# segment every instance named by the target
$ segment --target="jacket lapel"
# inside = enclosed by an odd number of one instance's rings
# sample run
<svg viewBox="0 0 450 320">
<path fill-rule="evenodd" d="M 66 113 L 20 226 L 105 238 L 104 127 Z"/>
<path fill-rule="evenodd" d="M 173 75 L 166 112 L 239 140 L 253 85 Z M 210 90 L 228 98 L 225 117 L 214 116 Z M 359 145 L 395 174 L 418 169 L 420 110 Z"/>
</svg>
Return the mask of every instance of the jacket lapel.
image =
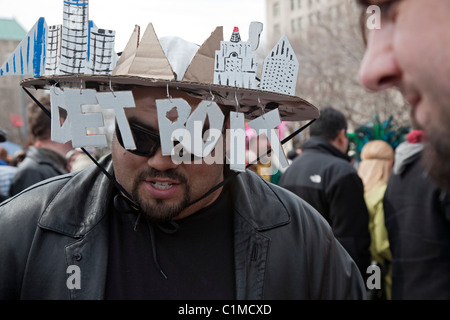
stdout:
<svg viewBox="0 0 450 320">
<path fill-rule="evenodd" d="M 108 255 L 108 236 L 107 223 L 102 223 L 95 228 L 80 240 L 72 243 L 65 248 L 66 259 L 67 267 L 72 266 L 78 266 L 77 272 L 80 279 L 78 288 L 71 288 L 68 284 L 69 296 L 71 300 L 99 300 L 103 299 L 106 280 Z M 68 274 L 68 282 L 70 279 L 70 274 Z"/>
<path fill-rule="evenodd" d="M 236 296 L 238 300 L 259 300 L 264 298 L 264 280 L 266 269 L 270 239 L 263 234 L 263 231 L 285 225 L 289 223 L 290 217 L 287 211 L 276 196 L 271 185 L 266 182 L 262 178 L 251 172 L 247 172 L 236 177 L 232 183 L 232 194 L 234 214 L 234 222 L 235 232 L 234 236 L 235 246 L 235 266 L 236 288 Z M 272 205 L 277 202 L 277 206 Z"/>
<path fill-rule="evenodd" d="M 80 268 L 72 274 L 79 271 L 81 279 L 79 288 L 68 288 L 70 299 L 80 300 L 85 299 L 94 300 L 103 298 L 107 271 L 108 251 L 108 226 L 107 211 L 112 200 L 112 185 L 106 176 L 98 172 L 99 168 L 93 167 L 83 172 L 78 174 L 71 178 L 70 186 L 65 185 L 44 211 L 38 223 L 41 228 L 51 230 L 73 238 L 75 241 L 65 247 L 65 258 L 66 268 L 75 266 Z M 110 157 L 101 162 L 103 167 L 107 167 L 108 172 L 112 172 Z M 82 192 L 74 193 L 73 190 L 81 190 L 75 186 L 78 184 L 84 188 Z M 68 203 L 68 194 L 73 195 Z M 72 276 L 68 272 L 67 279 Z"/>
</svg>

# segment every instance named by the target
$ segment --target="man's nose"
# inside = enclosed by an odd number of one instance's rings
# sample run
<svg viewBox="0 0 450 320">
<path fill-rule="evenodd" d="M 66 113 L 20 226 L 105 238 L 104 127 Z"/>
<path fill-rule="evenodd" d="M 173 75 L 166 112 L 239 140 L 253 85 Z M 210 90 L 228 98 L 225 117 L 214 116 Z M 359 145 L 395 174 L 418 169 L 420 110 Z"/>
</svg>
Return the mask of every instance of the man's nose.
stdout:
<svg viewBox="0 0 450 320">
<path fill-rule="evenodd" d="M 158 170 L 159 171 L 164 171 L 177 168 L 178 164 L 174 163 L 172 160 L 171 156 L 163 156 L 162 153 L 162 149 L 163 148 L 159 147 L 154 155 L 148 158 L 148 165 L 153 168 Z"/>
<path fill-rule="evenodd" d="M 380 29 L 372 30 L 368 36 L 367 47 L 360 67 L 359 74 L 360 81 L 363 86 L 372 91 L 378 91 L 393 87 L 397 85 L 401 76 L 401 70 L 399 67 L 393 46 L 393 25 L 385 25 Z"/>
</svg>

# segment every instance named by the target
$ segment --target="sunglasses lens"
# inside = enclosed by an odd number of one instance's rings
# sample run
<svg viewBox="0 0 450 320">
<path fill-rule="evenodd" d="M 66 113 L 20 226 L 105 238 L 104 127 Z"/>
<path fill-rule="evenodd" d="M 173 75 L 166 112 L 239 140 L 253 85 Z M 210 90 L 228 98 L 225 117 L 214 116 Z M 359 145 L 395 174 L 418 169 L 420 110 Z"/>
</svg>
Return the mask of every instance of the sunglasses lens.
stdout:
<svg viewBox="0 0 450 320">
<path fill-rule="evenodd" d="M 160 145 L 159 136 L 140 128 L 136 127 L 132 125 L 130 126 L 136 147 L 137 148 L 133 150 L 129 149 L 126 150 L 134 154 L 142 156 L 151 157 L 155 154 Z M 116 133 L 119 144 L 125 149 L 124 145 L 120 130 L 116 123 Z"/>
<path fill-rule="evenodd" d="M 159 147 L 159 137 L 157 138 L 141 130 L 134 128 L 132 128 L 132 132 L 135 142 L 136 146 L 136 150 L 131 150 L 133 153 L 150 157 L 154 155 Z"/>
</svg>

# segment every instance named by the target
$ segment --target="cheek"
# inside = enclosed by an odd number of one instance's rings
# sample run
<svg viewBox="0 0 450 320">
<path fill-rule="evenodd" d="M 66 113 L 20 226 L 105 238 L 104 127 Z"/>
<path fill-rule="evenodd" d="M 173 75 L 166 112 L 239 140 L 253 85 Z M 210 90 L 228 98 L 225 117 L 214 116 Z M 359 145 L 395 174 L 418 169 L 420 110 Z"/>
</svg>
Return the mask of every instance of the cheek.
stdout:
<svg viewBox="0 0 450 320">
<path fill-rule="evenodd" d="M 122 185 L 128 190 L 131 186 L 133 178 L 141 165 L 142 159 L 146 159 L 145 158 L 134 155 L 126 151 L 122 148 L 118 144 L 113 142 L 112 147 L 112 157 L 115 177 L 120 184 Z"/>
<path fill-rule="evenodd" d="M 189 183 L 197 189 L 202 191 L 208 190 L 223 180 L 223 165 L 207 164 L 193 164 L 185 166 L 186 174 L 188 177 Z"/>
</svg>

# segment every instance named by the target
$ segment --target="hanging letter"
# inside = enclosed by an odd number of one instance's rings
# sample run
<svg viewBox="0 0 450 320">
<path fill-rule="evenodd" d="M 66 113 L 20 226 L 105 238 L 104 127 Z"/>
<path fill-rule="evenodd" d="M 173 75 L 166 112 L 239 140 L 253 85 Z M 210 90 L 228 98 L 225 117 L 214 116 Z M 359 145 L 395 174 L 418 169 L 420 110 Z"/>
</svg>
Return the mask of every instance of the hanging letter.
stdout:
<svg viewBox="0 0 450 320">
<path fill-rule="evenodd" d="M 162 155 L 166 156 L 170 156 L 174 145 L 172 141 L 177 140 L 181 143 L 180 139 L 183 140 L 183 136 L 178 135 L 176 137 L 174 133 L 176 131 L 178 133 L 183 131 L 176 129 L 185 129 L 184 125 L 191 111 L 191 107 L 189 105 L 184 99 L 180 98 L 176 98 L 174 99 L 166 99 L 156 100 L 157 108 L 158 120 L 160 137 L 161 143 Z M 177 118 L 173 121 L 167 117 L 167 113 L 175 109 L 177 113 Z"/>
<path fill-rule="evenodd" d="M 82 113 L 82 105 L 97 105 L 96 90 L 90 89 L 65 89 L 64 91 L 54 88 L 51 92 L 52 96 L 51 100 L 53 110 L 57 110 L 62 104 L 67 111 L 67 118 L 62 127 L 59 122 L 59 111 L 56 111 L 55 116 L 52 116 L 52 131 L 51 136 L 54 141 L 64 143 L 72 139 L 72 147 L 103 147 L 107 146 L 107 141 L 105 135 L 86 135 L 86 128 L 93 128 L 103 126 L 103 117 L 102 113 Z"/>
<path fill-rule="evenodd" d="M 246 137 L 245 132 L 245 121 L 243 113 L 230 112 L 230 133 L 229 137 L 230 145 L 229 155 L 230 167 L 231 170 L 240 172 L 244 172 L 246 168 L 246 150 L 245 141 Z"/>
<path fill-rule="evenodd" d="M 130 91 L 119 91 L 114 93 L 108 92 L 99 92 L 95 95 L 102 109 L 113 109 L 115 113 L 115 117 L 121 133 L 125 149 L 132 150 L 136 149 L 135 143 L 124 110 L 125 107 L 130 108 L 135 108 L 135 104 L 132 92 Z"/>
<path fill-rule="evenodd" d="M 286 168 L 289 164 L 283 149 L 280 143 L 279 138 L 274 128 L 281 124 L 281 120 L 280 118 L 278 108 L 264 114 L 257 118 L 249 122 L 248 125 L 256 132 L 257 136 L 270 130 L 270 134 L 266 134 L 268 139 L 271 146 L 271 153 L 276 155 L 279 161 L 281 168 Z"/>
<path fill-rule="evenodd" d="M 183 139 L 181 143 L 189 153 L 191 153 L 198 157 L 203 158 L 210 154 L 216 145 L 222 133 L 222 129 L 224 118 L 223 113 L 215 102 L 207 101 L 202 101 L 189 117 L 186 123 L 186 129 L 190 132 L 190 136 L 192 140 L 190 144 Z M 202 132 L 207 115 L 209 120 L 209 128 L 205 133 L 205 138 Z"/>
</svg>

